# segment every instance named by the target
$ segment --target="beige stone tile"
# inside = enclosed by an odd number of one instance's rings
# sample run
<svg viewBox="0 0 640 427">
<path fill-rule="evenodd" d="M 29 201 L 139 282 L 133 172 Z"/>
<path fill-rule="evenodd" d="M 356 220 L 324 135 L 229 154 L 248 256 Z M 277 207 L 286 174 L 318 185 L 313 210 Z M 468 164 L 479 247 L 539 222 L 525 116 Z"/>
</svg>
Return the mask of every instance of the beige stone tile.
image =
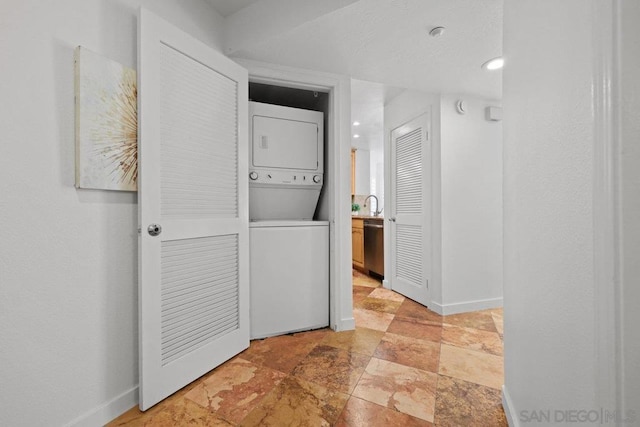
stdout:
<svg viewBox="0 0 640 427">
<path fill-rule="evenodd" d="M 110 427 L 122 426 L 133 427 L 172 427 L 180 425 L 187 425 L 197 427 L 231 427 L 233 424 L 225 420 L 220 416 L 211 412 L 207 409 L 185 398 L 181 395 L 176 394 L 159 403 L 155 406 L 144 412 L 140 411 L 137 406 L 131 409 L 106 425 Z"/>
<path fill-rule="evenodd" d="M 352 396 L 347 403 L 335 427 L 392 427 L 396 426 L 409 427 L 433 427 L 432 423 L 408 415 Z"/>
<path fill-rule="evenodd" d="M 354 269 L 352 271 L 352 284 L 355 286 L 362 286 L 372 288 L 377 288 L 381 286 L 381 281 L 377 280 Z"/>
<path fill-rule="evenodd" d="M 249 348 L 240 354 L 240 357 L 251 362 L 287 373 L 288 373 L 323 339 L 326 334 L 333 332 L 328 329 L 301 333 L 290 335 L 285 335 L 252 341 Z"/>
<path fill-rule="evenodd" d="M 436 387 L 438 374 L 375 358 L 372 358 L 367 366 L 352 395 L 366 400 L 430 422 L 434 421 L 434 414 Z"/>
<path fill-rule="evenodd" d="M 443 317 L 421 305 L 381 287 L 379 282 L 360 273 L 354 273 L 362 284 L 353 287 L 357 330 L 338 333 L 326 329 L 253 341 L 245 352 L 143 413 L 135 407 L 111 422 L 109 426 L 167 426 L 188 425 L 201 426 L 260 425 L 269 426 L 292 425 L 312 426 L 327 425 L 352 426 L 506 426 L 500 403 L 500 388 L 503 382 L 501 343 L 503 316 L 502 308 Z M 431 392 L 435 372 L 440 374 L 435 391 Z"/>
<path fill-rule="evenodd" d="M 394 315 L 390 313 L 386 313 L 363 309 L 358 308 L 354 308 L 353 313 L 357 327 L 362 327 L 376 330 L 385 331 L 394 318 Z"/>
<path fill-rule="evenodd" d="M 440 347 L 440 343 L 407 337 L 390 333 L 386 333 L 383 337 L 381 342 L 374 353 L 374 357 L 416 368 L 433 372 L 437 372 Z"/>
<path fill-rule="evenodd" d="M 444 427 L 457 427 L 461 426 L 478 427 L 508 427 L 502 404 L 501 394 L 499 390 L 445 376 L 439 376 L 438 382 L 435 415 L 435 424 Z"/>
<path fill-rule="evenodd" d="M 387 329 L 387 332 L 408 337 L 436 342 L 440 342 L 442 331 L 442 324 L 438 322 L 434 322 L 430 321 L 411 318 L 404 318 L 396 316 Z"/>
<path fill-rule="evenodd" d="M 339 392 L 350 394 L 355 387 L 370 358 L 369 356 L 363 354 L 347 351 L 324 345 L 319 345 L 292 370 L 292 375 Z"/>
<path fill-rule="evenodd" d="M 445 344 L 441 344 L 440 356 L 439 373 L 443 375 L 449 376 L 493 388 L 500 389 L 504 382 L 503 367 L 503 358 L 498 356 L 473 350 L 465 349 Z"/>
<path fill-rule="evenodd" d="M 407 298 L 391 290 L 387 289 L 381 287 L 376 289 L 371 292 L 369 296 L 373 298 L 385 299 L 401 303 Z"/>
<path fill-rule="evenodd" d="M 403 302 L 400 307 L 396 313 L 396 318 L 410 318 L 429 321 L 442 323 L 442 316 L 430 310 L 426 307 L 410 299 L 406 298 Z"/>
<path fill-rule="evenodd" d="M 492 332 L 479 329 L 462 327 L 444 323 L 442 331 L 442 343 L 464 348 L 485 352 L 499 356 L 503 356 L 503 344 L 499 334 L 496 332 Z"/>
<path fill-rule="evenodd" d="M 375 290 L 370 287 L 357 286 L 353 286 L 352 290 L 353 296 L 353 300 L 354 304 L 367 298 L 372 291 Z"/>
<path fill-rule="evenodd" d="M 262 398 L 278 384 L 287 375 L 279 371 L 252 363 L 243 359 L 237 358 L 218 367 L 210 374 L 203 378 L 199 384 L 185 394 L 186 398 L 235 423 L 239 422 L 260 402 Z"/>
<path fill-rule="evenodd" d="M 368 356 L 372 355 L 384 335 L 384 332 L 371 329 L 358 327 L 355 330 L 332 333 L 327 335 L 323 340 L 321 344 L 345 350 L 364 354 Z"/>
<path fill-rule="evenodd" d="M 485 310 L 486 311 L 478 311 L 445 316 L 442 322 L 458 326 L 467 327 L 485 330 L 493 332 L 497 332 L 493 318 L 490 312 Z"/>
<path fill-rule="evenodd" d="M 343 409 L 349 397 L 347 394 L 328 389 L 300 378 L 289 376 L 284 380 L 242 421 L 241 426 L 279 427 L 284 426 L 325 426 L 334 425 Z"/>
<path fill-rule="evenodd" d="M 385 299 L 374 298 L 370 296 L 360 300 L 356 303 L 354 303 L 354 307 L 361 309 L 394 314 L 399 308 L 402 302 Z"/>
</svg>

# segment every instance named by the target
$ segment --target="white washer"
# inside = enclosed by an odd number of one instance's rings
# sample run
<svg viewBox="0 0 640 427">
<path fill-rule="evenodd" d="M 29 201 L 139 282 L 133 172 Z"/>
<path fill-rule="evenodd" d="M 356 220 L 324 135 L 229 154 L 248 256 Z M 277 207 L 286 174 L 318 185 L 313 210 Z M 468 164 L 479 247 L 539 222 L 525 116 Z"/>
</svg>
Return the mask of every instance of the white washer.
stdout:
<svg viewBox="0 0 640 427">
<path fill-rule="evenodd" d="M 329 221 L 260 221 L 250 223 L 251 260 L 250 265 L 250 323 L 251 339 L 256 339 L 293 332 L 325 327 L 329 325 L 329 273 L 328 265 L 329 249 Z"/>
</svg>

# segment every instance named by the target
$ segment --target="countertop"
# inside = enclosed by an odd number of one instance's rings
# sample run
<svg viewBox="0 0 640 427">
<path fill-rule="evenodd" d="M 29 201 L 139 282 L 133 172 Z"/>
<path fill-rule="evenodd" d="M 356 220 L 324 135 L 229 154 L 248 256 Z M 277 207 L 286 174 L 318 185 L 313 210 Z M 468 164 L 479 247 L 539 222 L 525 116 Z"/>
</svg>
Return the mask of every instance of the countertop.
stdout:
<svg viewBox="0 0 640 427">
<path fill-rule="evenodd" d="M 382 221 L 384 220 L 384 216 L 380 215 L 376 216 L 370 215 L 361 214 L 363 215 L 358 214 L 360 215 L 352 215 L 352 218 L 355 219 L 370 219 Z"/>
</svg>

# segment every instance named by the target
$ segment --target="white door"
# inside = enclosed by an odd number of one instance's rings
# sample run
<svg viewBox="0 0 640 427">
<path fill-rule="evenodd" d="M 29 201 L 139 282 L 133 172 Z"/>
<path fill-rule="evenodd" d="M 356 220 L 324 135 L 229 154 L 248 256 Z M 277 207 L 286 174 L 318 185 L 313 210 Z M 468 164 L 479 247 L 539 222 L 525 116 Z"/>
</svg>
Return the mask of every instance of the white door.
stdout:
<svg viewBox="0 0 640 427">
<path fill-rule="evenodd" d="M 430 237 L 431 211 L 431 150 L 429 136 L 429 116 L 425 114 L 393 130 L 391 136 L 391 214 L 389 218 L 389 224 L 391 248 L 391 288 L 396 291 L 424 305 L 429 303 L 429 280 L 431 272 Z"/>
<path fill-rule="evenodd" d="M 138 75 L 139 107 L 139 206 L 140 220 L 139 295 L 140 409 L 145 410 L 249 346 L 248 183 L 248 144 L 247 140 L 248 96 L 247 70 L 142 8 L 139 17 Z"/>
</svg>

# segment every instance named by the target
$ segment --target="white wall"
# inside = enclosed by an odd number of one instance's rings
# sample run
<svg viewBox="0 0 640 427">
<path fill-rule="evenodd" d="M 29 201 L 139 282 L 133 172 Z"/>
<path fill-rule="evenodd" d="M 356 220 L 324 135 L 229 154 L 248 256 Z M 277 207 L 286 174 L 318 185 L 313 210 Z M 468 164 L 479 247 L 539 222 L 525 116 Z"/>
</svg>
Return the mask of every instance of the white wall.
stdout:
<svg viewBox="0 0 640 427">
<path fill-rule="evenodd" d="M 479 99 L 472 96 L 436 95 L 407 90 L 385 106 L 385 167 L 390 167 L 389 137 L 392 130 L 425 112 L 431 112 L 432 173 L 432 276 L 430 282 L 431 309 L 444 314 L 502 306 L 502 122 L 488 122 L 485 117 L 485 107 L 499 105 L 495 102 Z M 468 113 L 460 116 L 455 110 L 455 102 L 462 97 L 467 102 Z M 385 252 L 385 270 L 390 271 L 390 254 Z M 390 248 L 388 234 L 385 229 L 385 248 Z M 390 199 L 384 203 L 386 212 L 390 212 Z M 384 190 L 390 191 L 388 181 Z"/>
<path fill-rule="evenodd" d="M 376 209 L 381 210 L 384 205 L 384 153 L 382 148 L 378 149 L 377 148 L 370 150 L 370 193 L 376 195 L 380 204 Z"/>
<path fill-rule="evenodd" d="M 516 423 L 522 411 L 584 409 L 597 409 L 595 398 L 595 372 L 594 230 L 593 194 L 594 182 L 594 115 L 592 109 L 592 85 L 594 78 L 592 31 L 598 17 L 593 15 L 591 3 L 583 0 L 507 1 L 504 10 L 504 51 L 506 66 L 503 72 L 504 138 L 504 314 L 505 397 Z"/>
<path fill-rule="evenodd" d="M 370 150 L 360 148 L 356 150 L 355 154 L 356 158 L 355 164 L 356 170 L 355 194 L 360 195 L 370 195 Z"/>
<path fill-rule="evenodd" d="M 622 315 L 623 369 L 622 376 L 624 380 L 623 397 L 625 411 L 635 411 L 636 416 L 640 418 L 640 321 L 640 287 L 637 282 L 640 277 L 640 264 L 638 260 L 640 256 L 640 166 L 640 122 L 638 118 L 640 114 L 640 57 L 637 52 L 640 41 L 640 2 L 626 0 L 621 2 L 621 98 L 621 171 L 622 185 L 621 192 L 622 212 L 620 233 L 622 240 Z"/>
<path fill-rule="evenodd" d="M 136 13 L 141 4 L 217 49 L 221 47 L 220 27 L 223 19 L 202 0 L 68 0 L 61 2 L 45 2 L 34 0 L 2 1 L 0 8 L 0 50 L 2 54 L 2 78 L 0 83 L 0 132 L 2 139 L 0 162 L 0 326 L 0 426 L 62 425 L 76 420 L 91 425 L 99 425 L 135 403 L 138 378 L 137 361 L 137 211 L 136 193 L 78 190 L 74 189 L 74 137 L 73 50 L 78 44 L 133 68 L 136 64 Z"/>
<path fill-rule="evenodd" d="M 502 122 L 487 120 L 485 110 L 486 106 L 500 106 L 499 102 L 480 99 L 466 95 L 443 95 L 441 99 L 441 122 L 442 242 L 442 309 L 445 314 L 502 306 Z M 456 111 L 455 104 L 458 99 L 463 99 L 467 107 L 463 116 Z"/>
</svg>

